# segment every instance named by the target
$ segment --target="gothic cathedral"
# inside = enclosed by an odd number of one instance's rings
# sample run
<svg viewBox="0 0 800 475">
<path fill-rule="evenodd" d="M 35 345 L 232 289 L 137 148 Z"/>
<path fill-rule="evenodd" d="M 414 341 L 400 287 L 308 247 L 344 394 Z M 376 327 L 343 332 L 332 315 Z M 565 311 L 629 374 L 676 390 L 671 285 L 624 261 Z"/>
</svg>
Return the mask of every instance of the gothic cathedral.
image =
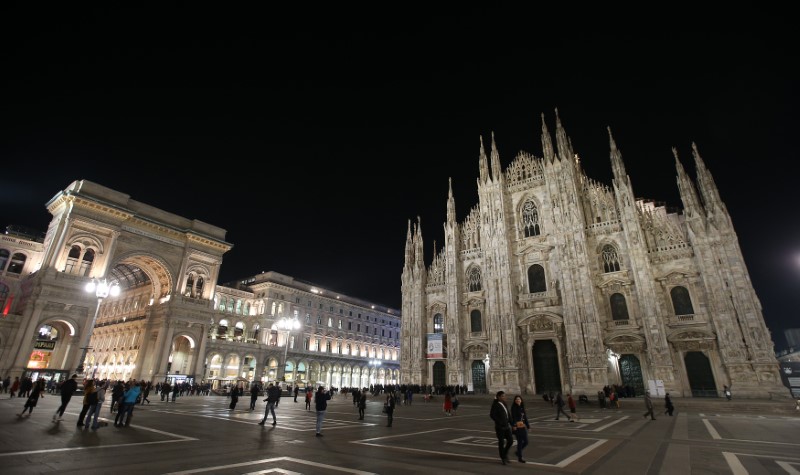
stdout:
<svg viewBox="0 0 800 475">
<path fill-rule="evenodd" d="M 780 379 L 772 341 L 746 267 L 732 222 L 715 184 L 695 145 L 692 149 L 697 180 L 691 180 L 674 149 L 678 186 L 684 209 L 676 213 L 657 203 L 636 198 L 620 152 L 609 130 L 613 182 L 610 187 L 587 177 L 556 112 L 555 146 L 542 115 L 543 159 L 521 152 L 503 172 L 493 137 L 489 157 L 480 143 L 478 191 L 479 201 L 463 222 L 457 222 L 451 183 L 447 203 L 444 246 L 425 267 L 421 223 L 408 226 L 402 282 L 401 382 L 437 386 L 461 385 L 479 393 L 499 390 L 530 395 L 562 390 L 592 397 L 606 385 L 627 386 L 640 395 L 646 390 L 686 397 L 719 397 L 724 385 L 734 388 L 738 397 L 789 397 Z"/>
</svg>

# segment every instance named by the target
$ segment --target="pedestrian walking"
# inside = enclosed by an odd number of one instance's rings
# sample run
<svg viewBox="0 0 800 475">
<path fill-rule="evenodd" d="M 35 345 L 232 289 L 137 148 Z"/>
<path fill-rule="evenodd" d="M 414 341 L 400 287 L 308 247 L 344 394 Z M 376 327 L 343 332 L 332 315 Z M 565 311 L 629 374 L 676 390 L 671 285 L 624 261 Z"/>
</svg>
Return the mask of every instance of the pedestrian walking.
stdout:
<svg viewBox="0 0 800 475">
<path fill-rule="evenodd" d="M 567 404 L 570 410 L 570 422 L 574 422 L 579 419 L 576 413 L 576 408 L 577 406 L 575 401 L 570 391 L 567 395 Z"/>
<path fill-rule="evenodd" d="M 384 411 L 387 416 L 387 427 L 392 427 L 393 419 L 393 413 L 396 405 L 396 401 L 395 397 L 391 391 L 387 393 L 386 400 L 384 404 Z"/>
<path fill-rule="evenodd" d="M 495 431 L 498 442 L 498 449 L 502 464 L 505 465 L 509 463 L 508 457 L 508 453 L 513 444 L 513 440 L 510 422 L 510 414 L 505 403 L 505 392 L 501 390 L 496 393 L 496 397 L 492 404 L 490 411 L 490 418 L 494 421 Z"/>
<path fill-rule="evenodd" d="M 38 379 L 34 384 L 30 394 L 26 400 L 23 411 L 17 416 L 22 417 L 25 413 L 27 411 L 29 415 L 32 414 L 32 410 L 37 404 L 39 399 L 44 397 L 45 384 L 43 379 Z"/>
<path fill-rule="evenodd" d="M 15 377 L 14 381 L 10 387 L 10 398 L 14 398 L 16 394 L 19 389 L 20 385 L 19 377 Z"/>
<path fill-rule="evenodd" d="M 565 403 L 563 396 L 561 391 L 559 391 L 555 398 L 556 416 L 555 420 L 559 420 L 561 414 L 565 415 L 571 422 L 571 417 L 564 411 Z"/>
<path fill-rule="evenodd" d="M 161 385 L 161 389 L 160 393 L 161 397 L 161 401 L 164 401 L 169 402 L 169 398 L 171 390 L 171 385 L 167 382 L 165 382 Z M 113 401 L 112 403 L 112 413 L 113 411 Z"/>
<path fill-rule="evenodd" d="M 654 408 L 652 400 L 650 394 L 650 390 L 646 390 L 644 398 L 644 401 L 647 412 L 642 416 L 646 418 L 649 414 L 652 420 L 656 420 L 654 416 Z"/>
<path fill-rule="evenodd" d="M 264 416 L 258 425 L 264 425 L 267 419 L 270 414 L 272 415 L 273 421 L 272 425 L 275 426 L 277 423 L 275 411 L 275 408 L 281 396 L 281 391 L 280 387 L 276 386 L 272 383 L 269 383 L 267 390 L 267 398 L 263 400 L 267 403 Z"/>
<path fill-rule="evenodd" d="M 724 385 L 723 393 L 727 400 L 729 401 L 732 399 L 732 395 L 731 391 L 728 387 L 727 385 Z"/>
<path fill-rule="evenodd" d="M 526 463 L 522 456 L 524 448 L 528 446 L 528 431 L 530 427 L 526 414 L 524 403 L 520 395 L 516 395 L 511 408 L 511 419 L 512 431 L 517 441 L 517 445 L 516 454 L 520 463 Z"/>
<path fill-rule="evenodd" d="M 97 397 L 95 385 L 93 380 L 88 379 L 84 381 L 84 395 L 82 408 L 77 423 L 77 427 L 84 427 L 84 419 L 92 406 L 95 406 L 97 402 Z"/>
<path fill-rule="evenodd" d="M 250 411 L 255 410 L 256 403 L 261 391 L 260 387 L 257 382 L 254 382 L 251 387 L 250 392 Z"/>
<path fill-rule="evenodd" d="M 143 387 L 142 398 L 141 402 L 143 405 L 146 401 L 148 405 L 150 404 L 149 397 L 148 399 L 149 394 L 152 389 L 152 382 L 148 382 L 141 387 Z"/>
<path fill-rule="evenodd" d="M 451 414 L 452 408 L 452 396 L 450 392 L 446 391 L 444 396 L 443 409 L 444 413 L 448 416 L 453 415 Z"/>
<path fill-rule="evenodd" d="M 669 393 L 665 393 L 665 415 L 668 414 L 669 416 L 673 416 L 674 408 L 674 406 L 671 400 Z"/>
<path fill-rule="evenodd" d="M 453 395 L 452 402 L 452 415 L 456 415 L 460 404 L 460 402 L 457 396 L 458 395 Z"/>
<path fill-rule="evenodd" d="M 63 382 L 60 389 L 61 404 L 54 414 L 52 420 L 55 422 L 62 420 L 64 412 L 73 395 L 77 390 L 78 385 L 77 380 L 77 374 L 73 374 L 70 379 Z"/>
<path fill-rule="evenodd" d="M 295 384 L 295 386 L 293 390 L 294 402 L 295 403 L 299 402 L 297 400 L 299 393 L 299 385 L 297 384 Z"/>
<path fill-rule="evenodd" d="M 311 390 L 310 392 L 308 387 L 306 387 L 305 392 L 305 407 L 307 411 L 310 411 L 312 398 L 312 394 Z"/>
<path fill-rule="evenodd" d="M 325 387 L 321 385 L 315 395 L 316 423 L 316 437 L 323 437 L 321 432 L 323 423 L 327 408 L 327 401 L 331 399 L 331 396 L 329 392 L 325 390 Z"/>
<path fill-rule="evenodd" d="M 359 420 L 364 420 L 365 410 L 367 403 L 367 388 L 363 388 L 363 390 L 359 391 L 359 395 L 357 405 L 359 417 Z"/>
<path fill-rule="evenodd" d="M 233 411 L 237 405 L 241 390 L 238 384 L 231 388 L 230 395 L 231 401 L 229 405 L 229 410 Z M 173 399 L 175 393 L 173 391 Z M 174 403 L 174 398 L 173 401 Z"/>
</svg>

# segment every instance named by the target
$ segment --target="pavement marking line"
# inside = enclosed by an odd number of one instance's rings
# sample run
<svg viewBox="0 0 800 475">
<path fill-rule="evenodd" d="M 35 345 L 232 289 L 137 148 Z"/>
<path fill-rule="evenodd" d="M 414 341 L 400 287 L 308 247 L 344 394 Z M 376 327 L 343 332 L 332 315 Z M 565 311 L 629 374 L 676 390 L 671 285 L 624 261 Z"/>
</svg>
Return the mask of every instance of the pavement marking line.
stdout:
<svg viewBox="0 0 800 475">
<path fill-rule="evenodd" d="M 658 475 L 687 474 L 691 474 L 690 451 L 690 445 L 676 444 L 669 444 L 660 470 Z"/>
<path fill-rule="evenodd" d="M 52 449 L 45 449 L 30 451 L 25 451 L 4 453 L 0 453 L 0 457 L 7 456 L 59 452 L 80 450 L 97 449 L 116 447 L 122 447 L 158 444 L 179 442 L 194 441 L 200 440 L 198 438 L 190 437 L 164 431 L 139 425 L 131 425 L 130 427 L 163 435 L 175 438 L 176 440 L 157 441 L 121 444 L 114 444 L 89 447 L 79 447 Z M 110 421 L 110 419 L 100 417 L 99 420 Z"/>
<path fill-rule="evenodd" d="M 776 461 L 777 465 L 784 469 L 788 474 L 793 475 L 800 475 L 800 471 L 799 471 L 792 466 L 789 462 L 780 461 Z"/>
<path fill-rule="evenodd" d="M 477 459 L 484 460 L 496 460 L 496 457 L 491 457 L 467 454 L 420 449 L 375 443 L 374 441 L 393 438 L 414 436 L 422 434 L 454 430 L 448 428 L 446 429 L 433 429 L 433 430 L 367 439 L 356 441 L 349 441 L 353 443 L 377 447 L 404 450 L 415 452 Z M 577 460 L 606 443 L 609 439 L 594 439 L 582 437 L 556 436 L 550 435 L 547 437 L 573 440 L 577 439 L 584 440 L 596 440 L 592 444 L 576 452 L 570 456 L 554 464 L 537 462 L 529 460 L 526 465 L 531 466 L 554 467 L 563 468 Z M 444 443 L 449 443 L 463 445 L 477 445 L 462 442 L 467 438 L 461 438 L 457 439 L 444 441 Z M 487 446 L 496 447 L 497 442 L 496 437 L 486 437 Z M 485 432 L 494 433 L 490 431 L 476 431 L 479 432 Z M 458 430 L 468 430 L 466 429 L 455 429 Z M 516 439 L 513 444 L 516 445 Z"/>
<path fill-rule="evenodd" d="M 212 467 L 207 467 L 190 470 L 166 473 L 162 475 L 189 475 L 223 469 L 227 469 L 281 461 L 287 461 L 319 468 L 349 473 L 357 475 L 379 475 L 375 473 L 334 466 L 306 460 L 289 457 L 277 457 L 275 458 L 265 459 L 247 462 L 243 462 L 234 464 L 228 464 Z M 267 471 L 260 471 L 252 473 L 274 473 L 277 469 L 270 469 Z"/>
<path fill-rule="evenodd" d="M 723 455 L 728 464 L 731 469 L 733 475 L 748 475 L 749 473 L 735 454 L 727 452 L 723 452 Z"/>
<path fill-rule="evenodd" d="M 20 455 L 39 454 L 71 451 L 84 450 L 101 449 L 121 447 L 126 447 L 146 445 L 163 444 L 198 440 L 200 439 L 188 438 L 182 438 L 184 439 L 177 440 L 157 441 L 136 443 L 120 444 L 113 444 L 89 447 L 78 447 L 54 449 L 46 449 L 30 451 L 13 452 L 5 453 L 0 453 L 0 457 Z"/>
<path fill-rule="evenodd" d="M 629 416 L 624 416 L 623 418 L 613 421 L 603 426 L 601 426 L 595 429 L 593 429 L 593 431 L 598 432 L 604 430 L 629 418 Z"/>
<path fill-rule="evenodd" d="M 721 440 L 722 438 L 719 434 L 713 427 L 710 422 L 706 419 L 702 419 L 703 422 L 706 427 L 712 438 L 713 439 L 717 440 Z"/>
</svg>

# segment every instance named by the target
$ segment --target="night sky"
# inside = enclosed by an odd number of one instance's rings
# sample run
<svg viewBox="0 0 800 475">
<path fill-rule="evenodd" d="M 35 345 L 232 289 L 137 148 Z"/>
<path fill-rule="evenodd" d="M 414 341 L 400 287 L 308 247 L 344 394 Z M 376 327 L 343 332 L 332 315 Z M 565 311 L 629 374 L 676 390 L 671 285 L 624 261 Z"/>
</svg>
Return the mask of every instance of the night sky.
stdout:
<svg viewBox="0 0 800 475">
<path fill-rule="evenodd" d="M 790 18 L 753 11 L 704 14 L 694 11 L 613 11 L 468 9 L 381 10 L 348 6 L 250 10 L 219 4 L 215 10 L 189 5 L 182 9 L 105 7 L 94 11 L 25 4 L 29 7 L 2 5 L 2 129 L 0 133 L 0 225 L 18 224 L 44 231 L 50 219 L 44 203 L 74 180 L 88 179 L 167 211 L 224 228 L 234 248 L 224 256 L 220 283 L 272 270 L 398 309 L 407 223 L 420 217 L 429 264 L 434 240 L 442 248 L 448 181 L 452 177 L 459 222 L 477 202 L 479 136 L 488 144 L 493 131 L 504 168 L 522 150 L 541 157 L 541 113 L 553 133 L 556 108 L 589 177 L 611 184 L 607 128 L 611 127 L 637 195 L 681 208 L 671 147 L 676 147 L 689 174 L 695 175 L 690 143 L 696 142 L 730 212 L 750 274 L 778 349 L 784 344 L 783 329 L 800 327 L 795 309 L 800 305 L 800 222 L 797 218 L 797 145 L 789 143 L 798 131 L 797 37 Z"/>
</svg>

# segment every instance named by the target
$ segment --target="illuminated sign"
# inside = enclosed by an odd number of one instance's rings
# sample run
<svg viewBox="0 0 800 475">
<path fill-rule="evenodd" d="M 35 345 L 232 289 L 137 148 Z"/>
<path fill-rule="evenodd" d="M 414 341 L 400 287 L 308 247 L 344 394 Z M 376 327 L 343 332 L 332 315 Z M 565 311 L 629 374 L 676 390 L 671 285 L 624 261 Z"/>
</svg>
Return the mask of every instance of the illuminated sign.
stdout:
<svg viewBox="0 0 800 475">
<path fill-rule="evenodd" d="M 34 349 L 39 350 L 50 350 L 50 351 L 54 350 L 55 344 L 56 342 L 53 340 L 37 340 L 34 346 Z"/>
</svg>

